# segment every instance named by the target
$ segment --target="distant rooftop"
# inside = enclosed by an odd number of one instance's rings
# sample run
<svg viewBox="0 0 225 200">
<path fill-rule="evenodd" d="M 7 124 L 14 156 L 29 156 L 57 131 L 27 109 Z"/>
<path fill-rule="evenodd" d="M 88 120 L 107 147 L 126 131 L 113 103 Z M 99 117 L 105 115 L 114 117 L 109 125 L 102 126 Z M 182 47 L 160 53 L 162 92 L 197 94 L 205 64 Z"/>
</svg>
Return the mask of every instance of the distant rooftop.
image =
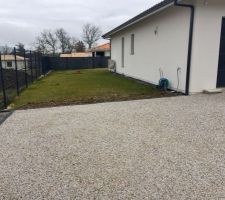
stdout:
<svg viewBox="0 0 225 200">
<path fill-rule="evenodd" d="M 14 61 L 15 60 L 15 56 L 13 55 L 1 55 L 1 60 L 4 61 Z M 24 59 L 24 57 L 20 56 L 16 56 L 16 60 L 19 61 L 23 61 Z"/>
<path fill-rule="evenodd" d="M 78 52 L 74 53 L 66 54 L 61 54 L 60 57 L 64 58 L 62 57 L 66 58 L 64 57 L 71 57 L 69 58 L 74 57 L 74 58 L 77 57 L 92 57 L 92 54 L 88 52 Z"/>
<path fill-rule="evenodd" d="M 110 51 L 110 43 L 105 43 L 107 44 L 103 44 L 93 48 L 88 51 L 90 52 L 99 52 Z"/>
</svg>

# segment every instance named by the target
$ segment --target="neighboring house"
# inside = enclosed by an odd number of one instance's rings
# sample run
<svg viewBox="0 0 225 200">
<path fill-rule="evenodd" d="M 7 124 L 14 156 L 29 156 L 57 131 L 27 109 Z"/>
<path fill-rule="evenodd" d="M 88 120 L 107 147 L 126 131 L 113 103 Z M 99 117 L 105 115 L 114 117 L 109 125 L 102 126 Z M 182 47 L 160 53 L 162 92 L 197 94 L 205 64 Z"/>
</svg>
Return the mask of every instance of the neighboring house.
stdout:
<svg viewBox="0 0 225 200">
<path fill-rule="evenodd" d="M 92 56 L 95 57 L 110 57 L 110 50 L 111 52 L 110 47 L 110 43 L 105 43 L 107 44 L 100 45 L 89 50 L 89 52 L 92 52 Z"/>
<path fill-rule="evenodd" d="M 74 53 L 66 54 L 61 54 L 60 57 L 63 58 L 72 58 L 87 57 L 92 57 L 92 53 L 90 52 L 72 52 Z"/>
<path fill-rule="evenodd" d="M 155 84 L 157 84 L 160 78 L 159 71 L 163 71 L 164 77 L 169 80 L 171 89 L 178 90 L 186 94 L 200 92 L 204 90 L 213 90 L 221 87 L 225 87 L 225 0 L 182 0 L 178 1 L 174 0 L 165 0 L 107 33 L 103 37 L 111 40 L 111 58 L 116 61 L 116 72 L 122 74 Z"/>
<path fill-rule="evenodd" d="M 1 55 L 2 67 L 5 69 L 14 69 L 15 71 L 16 67 L 15 60 L 15 56 L 13 55 Z M 25 68 L 25 64 L 24 57 L 20 56 L 16 56 L 17 65 L 17 69 L 20 70 L 24 70 Z M 26 59 L 26 65 L 28 68 L 28 59 Z"/>
</svg>

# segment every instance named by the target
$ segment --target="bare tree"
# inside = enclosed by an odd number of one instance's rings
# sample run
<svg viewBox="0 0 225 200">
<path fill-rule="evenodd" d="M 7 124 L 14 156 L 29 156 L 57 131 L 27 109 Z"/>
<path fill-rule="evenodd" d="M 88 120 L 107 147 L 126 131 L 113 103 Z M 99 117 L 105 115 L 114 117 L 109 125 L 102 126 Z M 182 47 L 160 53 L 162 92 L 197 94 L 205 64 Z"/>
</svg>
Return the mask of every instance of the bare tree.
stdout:
<svg viewBox="0 0 225 200">
<path fill-rule="evenodd" d="M 43 54 L 48 54 L 49 52 L 46 44 L 44 40 L 44 39 L 39 36 L 36 38 L 36 41 L 34 45 L 35 46 L 35 50 L 42 53 Z"/>
<path fill-rule="evenodd" d="M 85 52 L 86 49 L 84 43 L 82 41 L 78 41 L 75 45 L 75 48 L 76 52 Z"/>
<path fill-rule="evenodd" d="M 91 24 L 90 23 L 83 25 L 83 41 L 87 44 L 89 49 L 92 48 L 93 44 L 101 38 L 101 35 L 102 33 L 99 27 Z"/>
<path fill-rule="evenodd" d="M 4 45 L 1 49 L 1 53 L 4 54 L 10 54 L 12 51 L 12 47 L 11 49 L 8 45 Z"/>
<path fill-rule="evenodd" d="M 21 56 L 25 55 L 24 54 L 25 46 L 23 43 L 19 42 L 15 45 L 18 52 L 17 54 Z"/>
<path fill-rule="evenodd" d="M 78 38 L 72 37 L 71 37 L 69 42 L 68 51 L 71 52 L 75 51 L 76 50 L 75 47 L 78 40 L 76 39 Z"/>
<path fill-rule="evenodd" d="M 50 30 L 45 30 L 41 33 L 40 37 L 41 41 L 46 45 L 47 49 L 49 49 L 50 52 L 54 55 L 56 53 L 57 47 L 57 39 L 54 33 Z"/>
<path fill-rule="evenodd" d="M 58 29 L 55 32 L 57 38 L 59 43 L 60 48 L 62 53 L 64 53 L 69 49 L 70 45 L 71 39 L 68 33 L 62 28 Z"/>
<path fill-rule="evenodd" d="M 19 42 L 15 45 L 18 50 L 23 51 L 25 48 L 24 49 L 25 45 L 23 43 Z"/>
</svg>

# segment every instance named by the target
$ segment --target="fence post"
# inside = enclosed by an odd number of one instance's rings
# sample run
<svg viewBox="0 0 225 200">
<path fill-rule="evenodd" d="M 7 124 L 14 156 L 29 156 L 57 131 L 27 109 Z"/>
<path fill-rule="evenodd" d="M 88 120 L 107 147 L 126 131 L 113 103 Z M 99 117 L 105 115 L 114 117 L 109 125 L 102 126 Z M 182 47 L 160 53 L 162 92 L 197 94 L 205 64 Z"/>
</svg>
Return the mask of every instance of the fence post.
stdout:
<svg viewBox="0 0 225 200">
<path fill-rule="evenodd" d="M 67 71 L 69 66 L 68 63 L 69 58 L 66 58 L 66 69 Z"/>
<path fill-rule="evenodd" d="M 15 65 L 16 79 L 16 86 L 17 94 L 19 97 L 19 87 L 18 74 L 17 58 L 16 52 L 16 48 L 14 46 L 14 57 Z"/>
<path fill-rule="evenodd" d="M 92 67 L 94 70 L 95 66 L 95 57 L 92 57 Z"/>
<path fill-rule="evenodd" d="M 39 74 L 39 78 L 41 76 L 41 72 L 40 59 L 40 53 L 38 51 L 38 62 Z"/>
<path fill-rule="evenodd" d="M 35 62 L 34 60 L 35 64 L 35 75 L 36 81 L 38 76 L 37 73 L 37 56 L 36 52 L 34 52 L 34 56 Z"/>
<path fill-rule="evenodd" d="M 33 83 L 33 74 L 32 61 L 32 52 L 30 50 L 30 57 L 29 55 L 30 59 L 30 63 L 31 75 L 31 80 Z"/>
<path fill-rule="evenodd" d="M 26 55 L 26 51 L 24 48 L 24 59 L 25 73 L 25 79 L 26 89 L 28 87 L 28 83 L 27 74 L 27 62 Z"/>
<path fill-rule="evenodd" d="M 39 75 L 40 78 L 41 74 L 41 64 L 40 59 L 41 55 L 40 57 L 40 52 L 38 52 L 38 61 Z"/>
<path fill-rule="evenodd" d="M 42 55 L 41 57 L 41 66 L 42 74 L 45 75 L 45 59 Z"/>
<path fill-rule="evenodd" d="M 7 104 L 6 95 L 5 86 L 3 72 L 2 63 L 1 56 L 1 52 L 0 54 L 0 68 L 1 78 L 1 82 L 3 94 L 4 108 L 7 109 Z"/>
</svg>

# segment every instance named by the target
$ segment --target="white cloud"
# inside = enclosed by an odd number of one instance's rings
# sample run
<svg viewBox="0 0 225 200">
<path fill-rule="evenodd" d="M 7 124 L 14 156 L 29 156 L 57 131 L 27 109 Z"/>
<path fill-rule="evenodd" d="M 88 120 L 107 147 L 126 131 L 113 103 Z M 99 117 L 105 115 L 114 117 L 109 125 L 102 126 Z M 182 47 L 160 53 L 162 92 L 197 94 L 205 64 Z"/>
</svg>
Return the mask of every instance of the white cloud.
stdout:
<svg viewBox="0 0 225 200">
<path fill-rule="evenodd" d="M 31 44 L 39 33 L 44 29 L 55 29 L 61 27 L 65 28 L 72 36 L 80 37 L 83 24 L 90 22 L 100 26 L 103 32 L 106 32 L 113 28 L 114 28 L 127 20 L 152 6 L 161 0 L 84 0 L 86 1 L 80 0 L 9 0 L 11 1 L 0 0 L 0 46 L 4 44 L 14 45 L 15 43 L 20 42 L 27 44 Z"/>
</svg>

